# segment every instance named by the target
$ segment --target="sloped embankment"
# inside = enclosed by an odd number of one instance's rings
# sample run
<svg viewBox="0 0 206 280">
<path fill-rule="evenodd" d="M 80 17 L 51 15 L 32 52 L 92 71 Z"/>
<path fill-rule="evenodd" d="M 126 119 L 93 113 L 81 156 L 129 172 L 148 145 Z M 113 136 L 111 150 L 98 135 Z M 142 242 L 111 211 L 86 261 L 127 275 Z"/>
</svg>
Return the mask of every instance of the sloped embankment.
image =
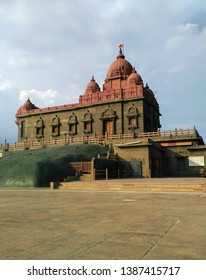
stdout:
<svg viewBox="0 0 206 280">
<path fill-rule="evenodd" d="M 84 144 L 80 145 L 74 145 L 61 147 L 45 148 L 40 149 L 36 150 L 27 150 L 15 152 L 4 152 L 2 158 L 0 158 L 0 187 L 48 187 L 51 181 L 61 181 L 68 176 L 71 172 L 69 165 L 67 163 L 71 161 L 89 161 L 98 154 L 105 155 L 107 153 L 106 149 L 97 145 Z"/>
</svg>

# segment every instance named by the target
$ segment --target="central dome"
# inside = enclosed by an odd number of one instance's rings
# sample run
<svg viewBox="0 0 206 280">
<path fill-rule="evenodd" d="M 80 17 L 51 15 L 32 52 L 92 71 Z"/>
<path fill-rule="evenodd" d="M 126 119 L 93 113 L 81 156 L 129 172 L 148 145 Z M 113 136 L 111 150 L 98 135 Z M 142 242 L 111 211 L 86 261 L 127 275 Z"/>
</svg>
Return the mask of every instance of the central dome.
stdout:
<svg viewBox="0 0 206 280">
<path fill-rule="evenodd" d="M 110 65 L 107 75 L 107 78 L 110 79 L 121 76 L 128 76 L 132 73 L 133 69 L 132 65 L 126 60 L 125 61 L 125 57 L 122 53 L 121 47 L 118 55 L 116 60 Z"/>
</svg>

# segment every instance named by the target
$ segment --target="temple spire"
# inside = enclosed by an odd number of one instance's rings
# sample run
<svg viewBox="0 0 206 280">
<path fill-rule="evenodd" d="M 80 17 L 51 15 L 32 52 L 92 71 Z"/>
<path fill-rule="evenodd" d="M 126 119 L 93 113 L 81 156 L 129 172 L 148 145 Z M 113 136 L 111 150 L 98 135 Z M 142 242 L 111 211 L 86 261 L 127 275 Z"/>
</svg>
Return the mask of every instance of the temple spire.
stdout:
<svg viewBox="0 0 206 280">
<path fill-rule="evenodd" d="M 121 47 L 119 50 L 119 55 L 118 53 L 117 60 L 119 58 L 123 58 L 124 60 L 125 57 L 123 53 Z"/>
<path fill-rule="evenodd" d="M 119 46 L 119 48 L 122 54 L 124 55 L 124 44 L 122 42 Z"/>
</svg>

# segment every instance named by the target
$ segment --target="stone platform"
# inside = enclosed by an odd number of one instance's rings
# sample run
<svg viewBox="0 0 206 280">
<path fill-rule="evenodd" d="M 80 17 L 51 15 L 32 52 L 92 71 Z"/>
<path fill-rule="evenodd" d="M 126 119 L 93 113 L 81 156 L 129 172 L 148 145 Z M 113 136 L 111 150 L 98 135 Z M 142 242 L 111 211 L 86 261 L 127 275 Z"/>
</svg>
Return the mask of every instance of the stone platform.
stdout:
<svg viewBox="0 0 206 280">
<path fill-rule="evenodd" d="M 150 191 L 173 192 L 206 192 L 206 178 L 151 178 L 149 179 L 129 179 L 107 180 L 85 181 L 61 182 L 56 186 L 60 189 L 69 190 L 73 190 L 77 189 L 82 190 L 127 190 L 146 191 Z"/>
<path fill-rule="evenodd" d="M 26 189 L 5 189 L 0 189 L 0 260 L 7 260 L 100 260 L 113 260 L 118 259 L 127 260 L 176 260 L 183 259 L 206 260 L 206 193 L 200 192 L 173 192 L 122 190 L 76 190 Z M 179 182 L 176 178 L 167 181 L 167 185 Z M 184 184 L 194 183 L 196 179 L 185 179 Z M 204 184 L 206 179 L 197 179 L 195 183 Z M 166 183 L 166 179 L 157 179 L 158 184 Z M 156 182 L 154 179 L 148 179 L 148 183 Z"/>
</svg>

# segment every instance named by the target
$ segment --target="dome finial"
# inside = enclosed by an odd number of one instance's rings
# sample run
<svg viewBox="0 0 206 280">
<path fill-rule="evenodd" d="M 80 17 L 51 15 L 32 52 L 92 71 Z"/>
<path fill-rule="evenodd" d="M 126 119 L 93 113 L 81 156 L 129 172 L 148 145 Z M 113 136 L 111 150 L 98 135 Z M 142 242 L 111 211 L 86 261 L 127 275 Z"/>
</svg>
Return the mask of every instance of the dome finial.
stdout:
<svg viewBox="0 0 206 280">
<path fill-rule="evenodd" d="M 121 50 L 124 49 L 124 44 L 123 43 L 119 45 L 119 47 Z"/>
<path fill-rule="evenodd" d="M 124 60 L 125 56 L 123 54 L 121 47 L 119 50 L 119 55 L 118 53 L 117 60 L 119 58 L 123 58 Z"/>
<path fill-rule="evenodd" d="M 137 73 L 134 65 L 132 73 Z"/>
</svg>

